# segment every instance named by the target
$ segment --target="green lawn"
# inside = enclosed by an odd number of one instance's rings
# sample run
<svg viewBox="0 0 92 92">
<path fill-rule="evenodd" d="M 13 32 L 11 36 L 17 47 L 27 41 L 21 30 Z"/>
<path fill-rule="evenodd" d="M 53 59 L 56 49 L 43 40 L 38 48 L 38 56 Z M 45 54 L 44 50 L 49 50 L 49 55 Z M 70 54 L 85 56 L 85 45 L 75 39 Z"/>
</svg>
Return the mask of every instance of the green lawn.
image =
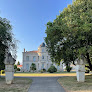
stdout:
<svg viewBox="0 0 92 92">
<path fill-rule="evenodd" d="M 92 75 L 87 75 L 89 76 L 86 76 L 85 82 L 77 82 L 77 80 L 75 76 L 63 77 L 58 79 L 58 81 L 61 85 L 62 86 L 68 91 L 71 92 L 92 92 Z"/>
<path fill-rule="evenodd" d="M 71 72 L 64 71 L 62 72 L 62 71 L 58 71 L 58 72 L 53 73 L 54 75 L 55 73 L 77 73 L 75 71 L 71 71 Z M 32 73 L 33 74 L 33 72 L 15 72 L 15 73 Z M 35 73 L 37 74 L 37 73 L 41 73 L 41 72 L 34 72 L 34 75 Z M 44 72 L 44 73 L 49 73 L 50 74 L 49 72 Z M 51 74 L 52 74 L 52 73 Z"/>
<path fill-rule="evenodd" d="M 14 78 L 14 83 L 10 85 L 7 85 L 5 82 L 5 78 L 1 78 L 0 76 L 0 92 L 28 92 L 28 87 L 29 89 L 31 82 L 32 84 L 32 80 L 27 78 Z"/>
<path fill-rule="evenodd" d="M 76 71 L 72 71 L 68 72 L 66 71 L 62 71 L 64 72 L 54 72 L 57 73 L 76 73 Z"/>
</svg>

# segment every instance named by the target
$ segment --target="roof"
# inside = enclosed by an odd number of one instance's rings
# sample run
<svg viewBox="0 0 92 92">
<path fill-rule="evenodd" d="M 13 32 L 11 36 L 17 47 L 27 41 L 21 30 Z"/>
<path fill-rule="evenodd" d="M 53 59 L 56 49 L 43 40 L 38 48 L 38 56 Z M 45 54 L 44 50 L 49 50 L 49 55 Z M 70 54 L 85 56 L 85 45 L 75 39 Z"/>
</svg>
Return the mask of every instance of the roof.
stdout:
<svg viewBox="0 0 92 92">
<path fill-rule="evenodd" d="M 45 47 L 45 43 L 44 42 L 39 46 L 41 47 Z"/>
<path fill-rule="evenodd" d="M 28 51 L 26 52 L 36 53 L 39 51 Z"/>
<path fill-rule="evenodd" d="M 17 67 L 22 67 L 22 65 L 17 65 Z"/>
</svg>

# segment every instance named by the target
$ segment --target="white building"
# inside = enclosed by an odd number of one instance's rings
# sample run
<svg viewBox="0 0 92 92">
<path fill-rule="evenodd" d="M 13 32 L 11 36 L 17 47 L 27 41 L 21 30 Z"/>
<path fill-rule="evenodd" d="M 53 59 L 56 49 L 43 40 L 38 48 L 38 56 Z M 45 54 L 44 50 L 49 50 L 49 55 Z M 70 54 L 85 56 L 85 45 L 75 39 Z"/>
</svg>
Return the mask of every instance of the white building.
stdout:
<svg viewBox="0 0 92 92">
<path fill-rule="evenodd" d="M 37 72 L 38 71 L 42 70 L 40 69 L 44 69 L 48 70 L 48 69 L 52 64 L 50 57 L 50 56 L 47 51 L 46 48 L 45 43 L 42 43 L 38 48 L 38 50 L 36 51 L 25 51 L 25 50 L 24 48 L 23 57 L 23 69 L 26 73 L 26 71 L 30 71 L 30 67 L 32 63 L 35 63 L 36 65 Z M 57 70 L 61 71 L 63 67 L 62 63 L 61 62 L 60 66 L 59 66 L 55 64 L 53 64 L 57 69 Z"/>
</svg>

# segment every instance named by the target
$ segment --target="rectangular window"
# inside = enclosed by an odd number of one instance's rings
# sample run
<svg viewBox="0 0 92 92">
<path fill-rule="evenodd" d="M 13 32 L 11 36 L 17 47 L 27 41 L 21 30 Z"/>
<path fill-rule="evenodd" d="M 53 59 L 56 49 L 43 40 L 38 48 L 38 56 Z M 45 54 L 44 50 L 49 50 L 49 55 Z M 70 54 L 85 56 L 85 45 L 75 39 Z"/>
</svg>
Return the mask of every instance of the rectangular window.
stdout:
<svg viewBox="0 0 92 92">
<path fill-rule="evenodd" d="M 42 54 L 42 59 L 44 59 L 44 56 Z"/>
<path fill-rule="evenodd" d="M 26 69 L 28 72 L 29 68 L 29 64 L 26 64 Z"/>
<path fill-rule="evenodd" d="M 26 56 L 26 61 L 29 61 L 29 56 Z"/>
<path fill-rule="evenodd" d="M 36 56 L 33 56 L 33 61 L 36 61 Z"/>
</svg>

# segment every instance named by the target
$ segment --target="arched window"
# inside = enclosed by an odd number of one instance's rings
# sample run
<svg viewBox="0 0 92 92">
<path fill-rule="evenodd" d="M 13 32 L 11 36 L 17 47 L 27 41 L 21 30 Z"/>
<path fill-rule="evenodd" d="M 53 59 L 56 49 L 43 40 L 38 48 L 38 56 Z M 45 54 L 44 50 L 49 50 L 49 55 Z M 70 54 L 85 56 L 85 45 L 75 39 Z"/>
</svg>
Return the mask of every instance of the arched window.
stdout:
<svg viewBox="0 0 92 92">
<path fill-rule="evenodd" d="M 44 56 L 42 54 L 42 59 L 44 59 Z"/>
</svg>

